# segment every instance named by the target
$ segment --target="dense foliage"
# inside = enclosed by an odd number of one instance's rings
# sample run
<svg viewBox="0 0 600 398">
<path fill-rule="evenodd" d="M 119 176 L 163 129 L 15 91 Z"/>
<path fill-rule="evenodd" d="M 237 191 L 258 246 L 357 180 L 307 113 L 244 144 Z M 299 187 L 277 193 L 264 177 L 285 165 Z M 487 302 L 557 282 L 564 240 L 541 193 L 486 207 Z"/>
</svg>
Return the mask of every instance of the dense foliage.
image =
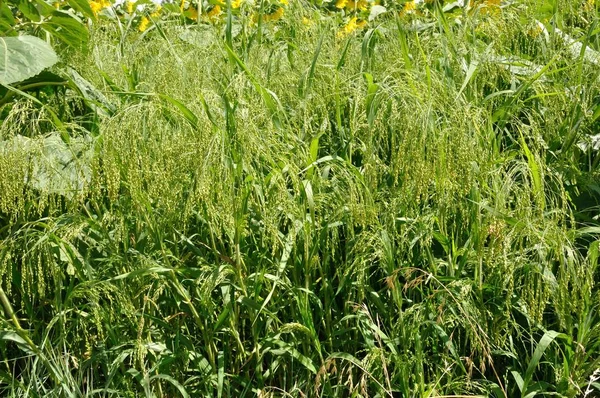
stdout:
<svg viewBox="0 0 600 398">
<path fill-rule="evenodd" d="M 464 1 L 234 1 L 31 1 L 0 2 L 0 310 L 0 392 L 3 396 L 298 397 L 591 396 L 600 395 L 600 277 L 598 268 L 600 233 L 600 39 L 598 5 L 592 0 Z"/>
</svg>

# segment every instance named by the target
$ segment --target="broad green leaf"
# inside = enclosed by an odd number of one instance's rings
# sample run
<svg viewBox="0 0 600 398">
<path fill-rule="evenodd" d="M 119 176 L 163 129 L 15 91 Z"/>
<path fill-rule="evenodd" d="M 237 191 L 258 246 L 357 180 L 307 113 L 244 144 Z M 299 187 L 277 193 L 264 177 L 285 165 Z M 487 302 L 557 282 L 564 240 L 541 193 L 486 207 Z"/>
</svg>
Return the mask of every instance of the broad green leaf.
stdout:
<svg viewBox="0 0 600 398">
<path fill-rule="evenodd" d="M 35 5 L 32 1 L 26 0 L 19 0 L 17 7 L 23 14 L 26 18 L 34 22 L 39 22 L 41 18 L 37 9 Z"/>
<path fill-rule="evenodd" d="M 158 374 L 150 377 L 149 380 L 150 381 L 157 379 L 163 380 L 168 382 L 176 388 L 179 392 L 183 398 L 187 398 L 190 396 L 189 395 L 181 383 L 180 383 L 172 377 L 168 375 L 164 374 Z"/>
<path fill-rule="evenodd" d="M 65 143 L 60 134 L 56 133 L 44 137 L 29 138 L 18 134 L 10 140 L 0 142 L 0 153 L 14 152 L 25 155 L 31 164 L 30 172 L 27 177 L 27 183 L 33 188 L 44 192 L 53 193 L 69 196 L 82 190 L 91 178 L 91 165 L 93 141 L 88 137 L 79 137 L 70 139 L 70 143 Z"/>
<path fill-rule="evenodd" d="M 15 37 L 0 37 L 0 83 L 6 85 L 13 84 L 30 78 L 38 74 L 47 68 L 52 66 L 58 61 L 58 57 L 50 45 L 37 37 L 24 35 Z"/>
<path fill-rule="evenodd" d="M 31 348 L 26 340 L 18 333 L 14 331 L 0 331 L 0 340 L 12 341 L 23 351 L 30 355 L 36 354 Z"/>
<path fill-rule="evenodd" d="M 187 43 L 195 46 L 202 49 L 206 49 L 216 42 L 216 37 L 214 31 L 202 25 L 198 25 L 193 28 L 188 28 L 184 30 L 179 34 L 179 38 L 183 41 Z"/>
<path fill-rule="evenodd" d="M 14 26 L 16 21 L 13 16 L 10 8 L 2 1 L 0 4 L 0 34 L 4 34 L 8 31 Z"/>
<path fill-rule="evenodd" d="M 95 19 L 95 16 L 92 10 L 88 1 L 86 0 L 68 0 L 69 5 L 74 9 L 80 12 L 85 16 L 92 19 Z"/>
<path fill-rule="evenodd" d="M 116 107 L 106 98 L 107 97 L 91 83 L 80 75 L 77 71 L 72 68 L 68 68 L 68 73 L 71 78 L 71 81 L 76 87 L 90 108 L 106 115 L 113 115 L 116 111 Z"/>
<path fill-rule="evenodd" d="M 540 340 L 528 365 L 523 382 L 523 387 L 521 391 L 523 395 L 527 392 L 527 388 L 540 361 L 545 351 L 550 344 L 557 338 L 566 338 L 567 336 L 558 332 L 554 331 L 547 331 Z"/>
<path fill-rule="evenodd" d="M 379 89 L 379 84 L 374 83 L 372 74 L 366 73 L 365 72 L 364 76 L 367 82 L 366 108 L 367 112 L 367 120 L 370 127 L 374 126 L 373 125 L 380 102 L 380 99 L 377 99 L 376 95 Z"/>
<path fill-rule="evenodd" d="M 379 5 L 373 5 L 371 8 L 370 14 L 368 18 L 369 21 L 373 21 L 378 16 L 385 13 L 387 11 L 386 7 Z"/>
<path fill-rule="evenodd" d="M 218 359 L 217 382 L 217 398 L 221 398 L 223 394 L 223 389 L 225 370 L 225 366 L 224 353 L 223 351 L 219 351 L 218 355 Z"/>
<path fill-rule="evenodd" d="M 56 8 L 51 5 L 45 1 L 43 0 L 27 0 L 33 3 L 37 9 L 38 12 L 42 18 L 49 16 L 55 12 L 56 12 Z"/>
<path fill-rule="evenodd" d="M 523 391 L 523 379 L 521 375 L 516 371 L 511 371 L 511 373 L 513 376 L 517 385 L 517 386 L 522 393 Z"/>
<path fill-rule="evenodd" d="M 38 90 L 41 88 L 53 86 L 55 87 L 68 85 L 68 81 L 63 77 L 49 71 L 45 70 L 40 73 L 32 77 L 18 83 L 18 89 L 24 92 Z M 3 86 L 0 86 L 0 97 L 5 104 L 10 98 L 11 98 L 18 93 Z"/>
<path fill-rule="evenodd" d="M 42 28 L 50 33 L 70 47 L 80 50 L 85 49 L 87 46 L 89 36 L 88 31 L 82 23 L 67 14 L 58 11 L 41 24 Z"/>
</svg>

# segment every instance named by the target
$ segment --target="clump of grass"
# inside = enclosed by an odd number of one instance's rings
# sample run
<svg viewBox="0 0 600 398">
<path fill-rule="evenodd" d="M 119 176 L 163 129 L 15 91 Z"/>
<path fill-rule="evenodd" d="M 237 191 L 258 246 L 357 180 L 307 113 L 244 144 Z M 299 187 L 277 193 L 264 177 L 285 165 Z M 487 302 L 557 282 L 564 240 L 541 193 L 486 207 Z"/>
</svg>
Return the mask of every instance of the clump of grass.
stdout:
<svg viewBox="0 0 600 398">
<path fill-rule="evenodd" d="M 290 5 L 291 16 L 258 34 L 255 27 L 244 25 L 235 38 L 227 27 L 162 25 L 160 32 L 124 37 L 110 24 L 93 33 L 90 53 L 73 55 L 78 72 L 105 97 L 115 111 L 96 116 L 89 178 L 76 195 L 49 194 L 26 183 L 33 164 L 8 146 L 0 146 L 0 221 L 0 276 L 18 320 L 36 348 L 27 345 L 9 320 L 0 321 L 3 391 L 9 395 L 196 396 L 294 395 L 317 396 L 391 396 L 592 394 L 598 367 L 598 222 L 582 215 L 598 204 L 593 182 L 599 170 L 574 143 L 593 132 L 598 80 L 583 78 L 592 67 L 581 58 L 574 60 L 558 38 L 531 37 L 516 8 L 464 15 L 460 25 L 439 14 L 424 31 L 389 14 L 376 29 L 340 39 L 327 17 L 308 26 L 300 22 L 307 9 Z M 39 109 L 24 102 L 12 106 L 0 130 L 3 144 L 22 130 L 34 137 L 53 133 L 49 125 L 30 122 Z M 586 42 L 593 47 L 598 37 L 584 28 Z"/>
</svg>

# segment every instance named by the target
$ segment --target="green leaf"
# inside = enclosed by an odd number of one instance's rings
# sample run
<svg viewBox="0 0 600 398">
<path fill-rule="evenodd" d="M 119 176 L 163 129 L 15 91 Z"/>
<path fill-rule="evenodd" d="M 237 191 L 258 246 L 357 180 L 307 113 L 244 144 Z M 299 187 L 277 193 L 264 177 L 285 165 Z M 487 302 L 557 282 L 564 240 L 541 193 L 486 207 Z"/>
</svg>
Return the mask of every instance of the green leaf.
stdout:
<svg viewBox="0 0 600 398">
<path fill-rule="evenodd" d="M 550 344 L 557 338 L 567 338 L 567 336 L 561 333 L 554 331 L 547 331 L 540 340 L 528 365 L 523 382 L 523 386 L 521 390 L 523 396 L 527 391 L 527 387 L 533 376 L 533 374 L 537 367 L 545 351 Z"/>
<path fill-rule="evenodd" d="M 57 11 L 45 22 L 41 24 L 42 28 L 69 46 L 79 50 L 86 50 L 89 37 L 88 31 L 82 23 L 65 13 L 59 12 Z"/>
<path fill-rule="evenodd" d="M 386 7 L 379 5 L 373 5 L 371 8 L 370 14 L 368 18 L 369 21 L 372 21 L 380 15 L 386 13 L 387 11 Z"/>
<path fill-rule="evenodd" d="M 116 111 L 116 107 L 106 98 L 107 97 L 91 83 L 80 75 L 77 71 L 72 68 L 68 68 L 67 70 L 72 82 L 86 102 L 91 108 L 106 115 L 113 115 Z"/>
<path fill-rule="evenodd" d="M 217 382 L 217 398 L 221 398 L 223 394 L 223 388 L 224 382 L 225 368 L 224 353 L 223 351 L 219 351 L 218 355 L 218 359 Z"/>
<path fill-rule="evenodd" d="M 527 145 L 524 138 L 522 133 L 520 133 L 520 141 L 522 149 L 525 153 L 532 180 L 534 192 L 535 196 L 539 203 L 540 208 L 544 210 L 545 206 L 544 183 L 543 175 L 542 170 L 536 158 L 531 151 Z"/>
<path fill-rule="evenodd" d="M 311 88 L 315 73 L 317 61 L 321 50 L 324 37 L 322 34 L 321 37 L 317 45 L 310 68 L 307 75 L 303 75 L 301 82 L 299 86 L 299 94 L 305 99 Z"/>
<path fill-rule="evenodd" d="M 55 12 L 56 12 L 56 8 L 46 2 L 47 1 L 41 0 L 31 0 L 31 2 L 35 3 L 37 10 L 41 17 L 45 17 L 49 16 Z"/>
<path fill-rule="evenodd" d="M 379 89 L 379 84 L 374 83 L 372 74 L 366 73 L 365 72 L 364 76 L 367 82 L 367 86 L 366 105 L 368 124 L 372 128 L 380 102 L 380 99 L 377 99 L 376 95 Z"/>
<path fill-rule="evenodd" d="M 0 33 L 4 34 L 12 28 L 15 24 L 15 20 L 11 10 L 4 2 L 0 2 Z"/>
<path fill-rule="evenodd" d="M 39 13 L 34 3 L 28 0 L 20 0 L 17 6 L 18 8 L 23 14 L 26 18 L 34 22 L 39 22 L 41 18 Z"/>
<path fill-rule="evenodd" d="M 349 362 L 359 368 L 375 382 L 382 390 L 387 391 L 386 389 L 377 378 L 376 378 L 369 372 L 366 369 L 360 360 L 350 354 L 343 352 L 334 352 L 328 357 L 326 362 L 331 359 L 341 359 Z M 387 392 L 389 396 L 392 396 L 391 392 Z"/>
<path fill-rule="evenodd" d="M 58 61 L 58 57 L 48 43 L 36 37 L 23 35 L 15 37 L 0 37 L 0 83 L 7 85 L 16 83 L 32 77 L 38 74 L 47 68 L 52 66 Z"/>
<path fill-rule="evenodd" d="M 183 41 L 187 43 L 195 46 L 201 49 L 205 49 L 209 47 L 216 42 L 216 39 L 214 31 L 203 25 L 199 25 L 192 28 L 190 27 L 184 30 L 179 34 L 179 38 Z"/>
<path fill-rule="evenodd" d="M 31 348 L 26 340 L 18 333 L 14 331 L 0 331 L 0 340 L 12 341 L 23 351 L 30 355 L 36 354 Z"/>
<path fill-rule="evenodd" d="M 523 392 L 523 383 L 524 385 L 523 379 L 520 374 L 516 371 L 511 371 L 511 373 L 520 391 Z"/>
<path fill-rule="evenodd" d="M 213 126 L 218 127 L 216 120 L 213 115 L 208 104 L 205 99 L 205 98 L 202 93 L 199 93 L 198 95 L 203 107 L 206 114 Z"/>
<path fill-rule="evenodd" d="M 89 137 L 78 137 L 70 139 L 70 143 L 66 143 L 60 134 L 54 133 L 44 137 L 29 138 L 21 135 L 15 135 L 12 139 L 0 142 L 0 152 L 14 152 L 24 154 L 30 163 L 31 169 L 26 179 L 28 184 L 35 189 L 45 192 L 49 192 L 69 196 L 82 190 L 91 179 L 91 161 L 93 153 L 93 140 Z"/>
<path fill-rule="evenodd" d="M 265 346 L 270 347 L 278 347 L 278 349 L 273 349 L 269 350 L 276 355 L 281 355 L 286 354 L 292 357 L 297 360 L 307 369 L 312 373 L 316 375 L 317 370 L 313 363 L 311 359 L 307 357 L 300 353 L 297 349 L 285 342 L 276 338 L 266 338 L 265 341 Z"/>
<path fill-rule="evenodd" d="M 116 276 L 110 279 L 112 281 L 129 278 L 133 278 L 155 274 L 159 274 L 170 273 L 174 269 L 167 267 L 157 265 L 151 266 L 142 268 Z"/>
<path fill-rule="evenodd" d="M 85 16 L 92 19 L 95 19 L 95 16 L 87 0 L 68 0 L 68 4 L 74 9 L 80 12 Z"/>
<path fill-rule="evenodd" d="M 172 377 L 168 375 L 164 374 L 158 374 L 150 377 L 148 381 L 152 381 L 156 379 L 160 379 L 168 382 L 172 385 L 178 390 L 182 397 L 187 398 L 189 397 L 189 395 L 181 383 L 180 383 Z"/>
<path fill-rule="evenodd" d="M 178 108 L 178 109 L 194 129 L 198 129 L 198 117 L 181 102 L 167 95 L 163 94 L 159 94 L 160 98 L 165 100 L 173 105 Z"/>
</svg>

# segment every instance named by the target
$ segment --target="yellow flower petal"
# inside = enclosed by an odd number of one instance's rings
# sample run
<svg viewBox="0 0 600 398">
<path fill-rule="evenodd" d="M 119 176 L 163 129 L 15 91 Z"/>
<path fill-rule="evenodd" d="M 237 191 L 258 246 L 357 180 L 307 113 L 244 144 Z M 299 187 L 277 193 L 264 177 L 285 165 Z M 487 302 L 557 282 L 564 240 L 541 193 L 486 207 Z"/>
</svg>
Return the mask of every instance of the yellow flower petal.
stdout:
<svg viewBox="0 0 600 398">
<path fill-rule="evenodd" d="M 348 0 L 346 5 L 346 9 L 349 10 L 359 10 L 363 11 L 367 9 L 368 5 L 368 1 L 366 0 L 358 0 L 356 1 L 352 0 Z"/>
<path fill-rule="evenodd" d="M 337 0 L 335 6 L 336 8 L 341 9 L 345 8 L 348 2 L 348 0 Z"/>
<path fill-rule="evenodd" d="M 149 20 L 147 17 L 142 17 L 138 29 L 140 32 L 144 32 L 148 27 L 150 21 Z"/>
<path fill-rule="evenodd" d="M 103 9 L 101 8 L 103 8 L 101 3 L 96 1 L 90 1 L 89 4 L 91 9 L 95 16 L 96 15 Z"/>
<path fill-rule="evenodd" d="M 401 12 L 400 15 L 404 15 L 415 12 L 416 8 L 416 4 L 414 0 L 406 3 L 405 3 Z"/>
<path fill-rule="evenodd" d="M 218 16 L 222 13 L 221 7 L 219 5 L 215 5 L 207 14 L 208 17 L 210 18 L 214 18 Z"/>
<path fill-rule="evenodd" d="M 162 8 L 160 5 L 158 5 L 155 11 L 151 14 L 150 14 L 152 18 L 156 18 L 160 17 L 160 15 Z"/>
<path fill-rule="evenodd" d="M 183 12 L 183 15 L 188 18 L 192 20 L 197 21 L 198 17 L 198 13 L 195 7 L 191 6 L 188 9 Z"/>
<path fill-rule="evenodd" d="M 361 29 L 365 27 L 367 23 L 363 20 L 358 20 L 358 18 L 356 17 L 352 17 L 344 27 L 338 32 L 337 36 L 341 38 L 351 34 L 352 33 L 357 29 Z"/>
<path fill-rule="evenodd" d="M 270 14 L 264 16 L 264 20 L 267 22 L 273 22 L 279 20 L 283 16 L 284 12 L 284 11 L 283 7 L 279 7 L 276 11 Z"/>
</svg>

